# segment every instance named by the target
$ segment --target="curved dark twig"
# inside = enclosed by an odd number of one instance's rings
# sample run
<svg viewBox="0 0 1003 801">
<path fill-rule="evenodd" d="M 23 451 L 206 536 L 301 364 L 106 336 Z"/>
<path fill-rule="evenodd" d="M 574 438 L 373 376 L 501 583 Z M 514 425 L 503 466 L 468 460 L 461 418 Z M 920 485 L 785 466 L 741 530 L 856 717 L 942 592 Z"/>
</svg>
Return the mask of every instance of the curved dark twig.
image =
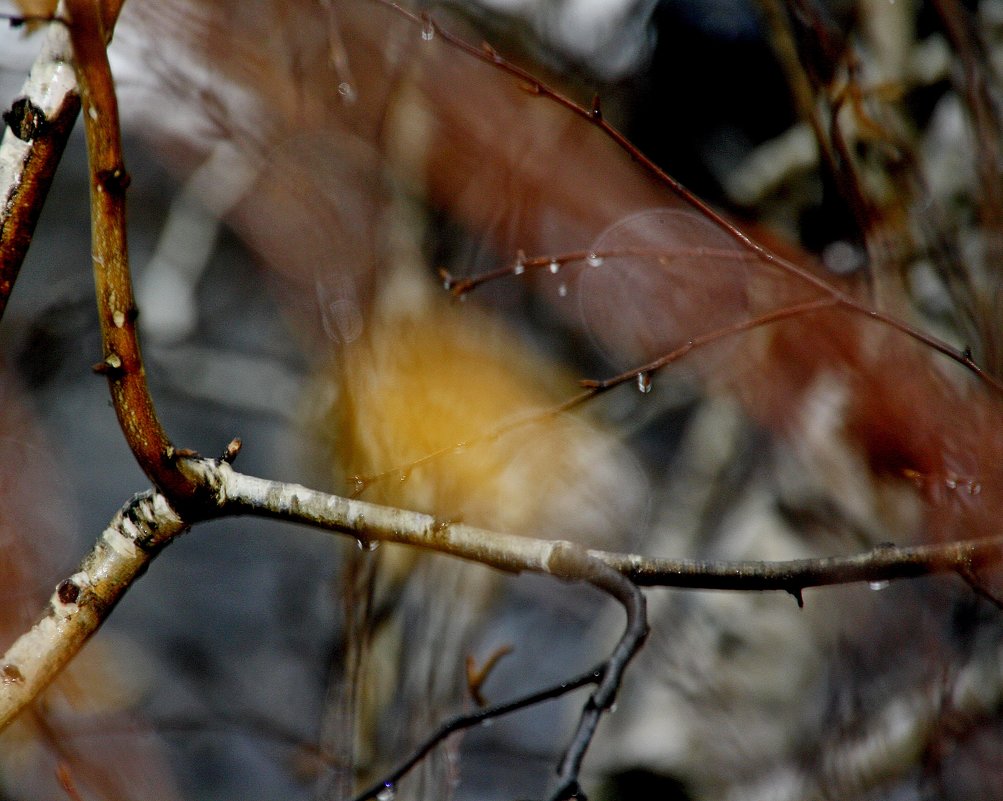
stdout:
<svg viewBox="0 0 1003 801">
<path fill-rule="evenodd" d="M 579 784 L 580 767 L 602 714 L 612 706 L 628 664 L 641 647 L 648 634 L 645 598 L 637 585 L 609 566 L 580 547 L 567 544 L 555 549 L 549 564 L 555 574 L 585 581 L 612 596 L 623 605 L 627 618 L 624 632 L 613 651 L 601 667 L 602 678 L 583 708 L 576 731 L 558 769 L 558 786 L 549 801 L 564 801 L 568 799 L 585 799 Z"/>
<path fill-rule="evenodd" d="M 486 721 L 557 698 L 588 685 L 597 683 L 602 677 L 601 672 L 592 670 L 571 679 L 519 698 L 471 712 L 458 715 L 444 722 L 390 773 L 384 775 L 379 781 L 353 797 L 352 801 L 369 801 L 390 790 L 437 746 L 452 734 L 482 724 Z"/>
<path fill-rule="evenodd" d="M 558 785 L 549 800 L 584 799 L 578 780 L 581 765 L 602 714 L 612 706 L 627 665 L 640 648 L 648 634 L 645 599 L 637 585 L 582 548 L 569 543 L 559 543 L 554 548 L 546 566 L 552 574 L 568 581 L 585 581 L 613 597 L 623 605 L 627 618 L 624 633 L 607 659 L 595 668 L 574 678 L 507 702 L 459 715 L 443 723 L 392 771 L 354 797 L 351 801 L 365 801 L 391 794 L 397 783 L 438 745 L 455 732 L 473 727 L 491 719 L 550 700 L 591 684 L 597 685 L 583 706 L 578 725 L 558 767 Z"/>
</svg>

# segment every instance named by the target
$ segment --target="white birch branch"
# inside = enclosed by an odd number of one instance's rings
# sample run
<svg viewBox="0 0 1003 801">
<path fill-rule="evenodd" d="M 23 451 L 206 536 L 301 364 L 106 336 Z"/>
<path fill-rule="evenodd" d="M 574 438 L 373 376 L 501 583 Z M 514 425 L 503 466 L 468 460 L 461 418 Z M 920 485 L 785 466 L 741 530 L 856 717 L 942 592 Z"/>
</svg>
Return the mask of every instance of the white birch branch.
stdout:
<svg viewBox="0 0 1003 801">
<path fill-rule="evenodd" d="M 0 730 L 9 724 L 20 711 L 37 697 L 72 659 L 91 635 L 97 630 L 129 587 L 144 571 L 156 553 L 174 537 L 186 530 L 186 525 L 173 511 L 160 493 L 150 491 L 134 496 L 115 516 L 77 570 L 57 586 L 42 617 L 8 649 L 0 662 Z"/>
<path fill-rule="evenodd" d="M 136 496 L 116 515 L 76 573 L 59 584 L 42 619 L 12 645 L 0 661 L 0 730 L 44 689 L 102 623 L 131 584 L 141 574 L 158 551 L 195 522 L 220 516 L 249 514 L 304 524 L 352 536 L 364 543 L 388 541 L 436 551 L 510 572 L 532 571 L 569 579 L 561 565 L 570 543 L 514 535 L 438 520 L 433 516 L 325 493 L 295 484 L 268 480 L 238 473 L 224 460 L 180 459 L 181 469 L 203 489 L 199 519 L 182 520 L 161 494 L 150 491 Z M 753 591 L 772 590 L 799 594 L 806 587 L 892 579 L 949 572 L 971 577 L 982 565 L 998 562 L 1003 554 L 1003 538 L 910 548 L 882 547 L 853 556 L 776 562 L 745 561 L 719 562 L 647 558 L 641 555 L 588 551 L 588 556 L 602 561 L 636 583 L 644 585 Z"/>
</svg>

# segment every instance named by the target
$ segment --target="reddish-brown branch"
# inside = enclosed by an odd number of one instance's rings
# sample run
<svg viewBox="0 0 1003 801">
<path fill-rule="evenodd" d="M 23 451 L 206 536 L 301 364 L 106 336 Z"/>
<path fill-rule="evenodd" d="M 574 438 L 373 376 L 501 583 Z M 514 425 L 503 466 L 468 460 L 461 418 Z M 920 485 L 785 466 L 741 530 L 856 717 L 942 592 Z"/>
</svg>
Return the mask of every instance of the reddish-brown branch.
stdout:
<svg viewBox="0 0 1003 801">
<path fill-rule="evenodd" d="M 733 335 L 749 331 L 762 326 L 836 306 L 839 300 L 830 297 L 825 297 L 781 308 L 690 339 L 676 349 L 648 363 L 603 380 L 581 380 L 580 386 L 601 392 L 653 373 L 682 358 L 691 351 Z"/>
<path fill-rule="evenodd" d="M 711 259 L 750 261 L 758 257 L 754 254 L 742 251 L 709 247 L 675 247 L 658 249 L 646 248 L 622 248 L 610 250 L 578 251 L 549 256 L 526 257 L 522 250 L 518 253 L 514 264 L 463 278 L 458 278 L 442 268 L 439 272 L 445 289 L 457 297 L 461 297 L 483 285 L 510 276 L 517 277 L 529 272 L 536 272 L 548 269 L 554 274 L 564 265 L 629 256 L 645 258 L 672 259 L 695 257 Z"/>
<path fill-rule="evenodd" d="M 117 101 L 106 53 L 107 25 L 98 6 L 87 0 L 68 0 L 69 26 L 84 114 L 91 178 L 91 194 L 93 265 L 103 345 L 103 361 L 95 368 L 108 377 L 113 404 L 126 440 L 142 469 L 173 503 L 183 503 L 194 495 L 197 485 L 182 473 L 175 464 L 175 452 L 157 416 L 148 389 L 136 331 L 136 311 L 127 254 L 125 207 L 125 191 L 130 181 L 123 162 Z"/>
<path fill-rule="evenodd" d="M 12 138 L 5 138 L 0 158 L 0 242 L 0 318 L 2 318 L 31 241 L 54 175 L 80 108 L 80 98 L 75 86 L 58 75 L 62 65 L 69 61 L 69 45 L 61 17 L 4 14 L 0 18 L 15 26 L 31 23 L 55 23 L 58 27 L 50 31 L 20 96 L 3 116 Z M 123 0 L 106 0 L 102 7 L 102 28 L 109 39 L 120 12 Z"/>
</svg>

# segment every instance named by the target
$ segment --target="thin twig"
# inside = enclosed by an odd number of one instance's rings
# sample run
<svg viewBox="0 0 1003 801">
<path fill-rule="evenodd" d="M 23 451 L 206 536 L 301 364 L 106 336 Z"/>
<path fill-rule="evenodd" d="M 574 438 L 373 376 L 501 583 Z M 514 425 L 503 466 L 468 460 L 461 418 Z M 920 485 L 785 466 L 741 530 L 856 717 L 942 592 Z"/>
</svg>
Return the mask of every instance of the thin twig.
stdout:
<svg viewBox="0 0 1003 801">
<path fill-rule="evenodd" d="M 531 73 L 506 59 L 487 43 L 477 47 L 443 28 L 426 13 L 417 13 L 390 0 L 374 0 L 440 38 L 449 45 L 484 63 L 491 65 L 515 78 L 529 94 L 545 98 L 563 107 L 596 127 L 663 185 L 742 245 L 768 263 L 777 267 L 798 280 L 827 294 L 847 309 L 895 330 L 936 351 L 967 369 L 1003 396 L 1003 382 L 977 364 L 970 353 L 929 334 L 898 318 L 875 309 L 830 284 L 822 277 L 774 252 L 755 240 L 658 166 L 602 115 L 597 96 L 589 107 L 583 106 L 539 79 Z"/>
<path fill-rule="evenodd" d="M 555 549 L 550 561 L 550 568 L 554 574 L 565 578 L 586 581 L 615 598 L 623 605 L 627 618 L 624 632 L 611 654 L 596 672 L 601 673 L 601 679 L 583 709 L 575 733 L 558 769 L 558 786 L 549 801 L 559 801 L 582 797 L 579 779 L 581 765 L 601 717 L 613 704 L 627 666 L 642 646 L 648 634 L 645 599 L 638 586 L 609 566 L 598 557 L 577 546 L 565 545 Z"/>
<path fill-rule="evenodd" d="M 758 258 L 755 254 L 734 249 L 691 246 L 670 248 L 624 248 L 612 250 L 577 251 L 549 256 L 526 257 L 520 250 L 514 264 L 459 279 L 444 269 L 439 271 L 445 289 L 457 297 L 462 297 L 482 285 L 509 276 L 517 277 L 528 272 L 541 271 L 545 268 L 555 274 L 565 265 L 584 262 L 601 262 L 609 259 L 629 256 L 663 260 L 694 258 L 748 261 Z"/>
<path fill-rule="evenodd" d="M 454 733 L 471 728 L 510 713 L 561 697 L 582 687 L 598 683 L 602 674 L 594 670 L 517 699 L 458 715 L 444 722 L 430 735 L 404 760 L 394 769 L 380 778 L 380 780 L 353 797 L 352 801 L 367 801 L 393 790 L 398 782 L 405 776 L 438 745 Z"/>
<path fill-rule="evenodd" d="M 693 350 L 710 344 L 725 338 L 776 322 L 822 310 L 832 308 L 838 304 L 837 300 L 831 297 L 824 297 L 770 311 L 751 319 L 738 322 L 699 336 L 692 337 L 679 347 L 660 357 L 645 364 L 630 369 L 610 378 L 599 380 L 587 379 L 579 382 L 582 387 L 599 391 L 605 391 L 644 376 L 649 376 L 661 369 L 681 359 Z"/>
<path fill-rule="evenodd" d="M 372 474 L 351 476 L 350 480 L 354 483 L 353 497 L 359 497 L 371 484 L 393 477 L 405 476 L 424 465 L 480 443 L 497 439 L 516 429 L 552 418 L 575 409 L 599 395 L 631 381 L 646 382 L 657 372 L 682 359 L 693 351 L 723 339 L 767 325 L 840 305 L 837 300 L 827 296 L 763 313 L 759 316 L 728 325 L 689 339 L 680 346 L 656 359 L 605 379 L 583 379 L 578 382 L 583 391 L 551 407 L 517 416 L 488 431 L 438 449 L 408 463 L 394 466 Z"/>
<path fill-rule="evenodd" d="M 645 600 L 638 587 L 585 550 L 569 543 L 563 543 L 553 551 L 549 565 L 551 573 L 564 579 L 585 581 L 614 597 L 624 606 L 627 616 L 625 630 L 610 656 L 601 665 L 577 677 L 505 703 L 457 716 L 444 723 L 393 770 L 355 797 L 352 801 L 367 801 L 388 792 L 434 748 L 452 734 L 500 716 L 559 697 L 581 687 L 592 684 L 597 686 L 583 707 L 579 723 L 558 769 L 558 784 L 549 801 L 563 801 L 581 796 L 578 778 L 583 758 L 592 740 L 601 715 L 612 706 L 627 665 L 640 648 L 648 632 Z"/>
</svg>

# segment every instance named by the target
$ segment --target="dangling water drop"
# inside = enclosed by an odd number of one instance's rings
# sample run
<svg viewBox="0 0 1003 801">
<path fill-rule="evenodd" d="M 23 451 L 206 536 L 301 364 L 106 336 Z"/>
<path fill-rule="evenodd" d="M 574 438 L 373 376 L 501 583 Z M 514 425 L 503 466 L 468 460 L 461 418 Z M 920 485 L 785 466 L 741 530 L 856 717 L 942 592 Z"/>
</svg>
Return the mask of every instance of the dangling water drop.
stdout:
<svg viewBox="0 0 1003 801">
<path fill-rule="evenodd" d="M 513 268 L 513 274 L 517 276 L 522 275 L 525 271 L 525 264 L 521 261 L 517 261 Z"/>
<path fill-rule="evenodd" d="M 396 794 L 396 788 L 392 783 L 386 782 L 383 789 L 377 793 L 376 798 L 377 801 L 394 801 Z"/>
<path fill-rule="evenodd" d="M 357 545 L 360 550 L 367 552 L 372 552 L 378 549 L 380 545 L 380 541 L 361 537 L 357 538 Z"/>
<path fill-rule="evenodd" d="M 649 394 L 652 388 L 652 380 L 650 372 L 644 371 L 638 373 L 636 377 L 638 390 L 643 394 Z"/>
<path fill-rule="evenodd" d="M 342 81 L 338 86 L 337 91 L 345 103 L 353 103 L 357 97 L 356 91 L 352 84 L 346 81 Z"/>
<path fill-rule="evenodd" d="M 563 281 L 558 287 L 558 295 L 563 298 L 567 297 L 568 291 L 567 285 Z"/>
<path fill-rule="evenodd" d="M 557 274 L 560 269 L 560 264 L 556 259 L 550 261 L 548 269 L 551 274 Z"/>
<path fill-rule="evenodd" d="M 603 257 L 594 252 L 590 252 L 586 259 L 586 263 L 591 267 L 598 267 L 602 266 L 604 260 Z"/>
<path fill-rule="evenodd" d="M 423 41 L 429 41 L 433 40 L 435 33 L 435 28 L 431 21 L 426 20 L 423 25 L 421 33 L 421 37 Z"/>
<path fill-rule="evenodd" d="M 869 588 L 873 591 L 880 591 L 888 587 L 891 583 L 887 580 L 881 580 L 879 581 L 872 581 L 868 583 Z"/>
</svg>

